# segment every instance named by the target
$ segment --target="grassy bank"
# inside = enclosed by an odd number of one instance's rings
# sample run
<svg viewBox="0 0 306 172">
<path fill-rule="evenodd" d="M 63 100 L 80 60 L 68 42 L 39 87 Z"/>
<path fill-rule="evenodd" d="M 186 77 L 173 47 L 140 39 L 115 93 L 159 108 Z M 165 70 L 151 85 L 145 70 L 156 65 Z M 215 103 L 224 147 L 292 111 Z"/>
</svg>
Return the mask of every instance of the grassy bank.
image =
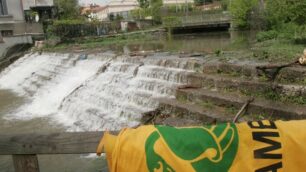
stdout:
<svg viewBox="0 0 306 172">
<path fill-rule="evenodd" d="M 216 49 L 212 57 L 220 59 L 221 61 L 238 60 L 246 60 L 264 62 L 275 63 L 273 64 L 291 62 L 294 60 L 298 59 L 301 55 L 306 46 L 305 44 L 295 44 L 292 40 L 286 39 L 271 39 L 273 40 L 268 40 L 260 42 L 255 41 L 248 45 L 243 46 L 240 42 L 238 47 L 236 44 L 238 44 L 235 42 L 231 44 L 224 50 Z"/>
<path fill-rule="evenodd" d="M 253 56 L 258 59 L 261 60 L 265 60 L 273 62 L 292 61 L 298 58 L 302 53 L 306 45 L 300 44 L 295 44 L 292 40 L 284 39 L 272 39 L 274 40 L 269 40 L 261 42 L 255 43 L 251 50 L 253 52 Z"/>
<path fill-rule="evenodd" d="M 136 32 L 134 33 L 124 34 L 120 34 L 112 36 L 102 37 L 91 37 L 77 38 L 65 41 L 58 44 L 54 46 L 47 45 L 41 50 L 49 52 L 77 51 L 79 50 L 88 51 L 96 49 L 104 50 L 110 47 L 119 46 L 121 46 L 128 43 L 140 43 L 146 41 L 157 39 L 158 39 L 158 36 L 156 36 L 152 33 L 140 32 Z"/>
</svg>

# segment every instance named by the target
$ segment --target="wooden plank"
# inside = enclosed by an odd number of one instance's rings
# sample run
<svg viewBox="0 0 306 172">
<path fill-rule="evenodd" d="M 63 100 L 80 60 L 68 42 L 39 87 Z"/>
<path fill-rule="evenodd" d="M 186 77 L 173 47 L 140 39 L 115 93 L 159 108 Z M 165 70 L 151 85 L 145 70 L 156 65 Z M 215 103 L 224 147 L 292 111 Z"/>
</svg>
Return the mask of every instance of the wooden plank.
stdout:
<svg viewBox="0 0 306 172">
<path fill-rule="evenodd" d="M 15 135 L 0 135 L 0 155 L 12 155 L 12 154 L 16 155 L 47 154 L 78 154 L 95 153 L 99 142 L 103 135 L 103 132 L 78 132 L 74 133 L 63 133 L 41 134 L 29 134 L 21 135 L 23 134 Z"/>
<path fill-rule="evenodd" d="M 39 167 L 38 160 L 36 155 L 13 155 L 13 160 L 15 171 L 16 172 L 39 172 Z"/>
</svg>

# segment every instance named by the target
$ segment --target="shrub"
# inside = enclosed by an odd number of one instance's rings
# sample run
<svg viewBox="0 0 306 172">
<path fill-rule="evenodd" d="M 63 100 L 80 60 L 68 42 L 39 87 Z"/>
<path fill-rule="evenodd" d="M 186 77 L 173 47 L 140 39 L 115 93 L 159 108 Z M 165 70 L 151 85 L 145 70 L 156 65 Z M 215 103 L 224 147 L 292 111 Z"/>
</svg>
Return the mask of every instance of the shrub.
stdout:
<svg viewBox="0 0 306 172">
<path fill-rule="evenodd" d="M 270 30 L 270 31 L 259 32 L 256 36 L 257 41 L 261 42 L 264 41 L 268 40 L 275 39 L 277 38 L 279 33 L 278 32 L 274 30 Z"/>
<path fill-rule="evenodd" d="M 178 25 L 181 24 L 181 21 L 179 17 L 174 16 L 170 16 L 168 17 L 164 17 L 162 20 L 163 26 L 168 27 L 166 28 L 170 28 Z"/>
<path fill-rule="evenodd" d="M 82 20 L 57 20 L 59 21 L 54 21 L 51 31 L 54 35 L 60 37 L 62 41 L 65 41 L 74 38 L 82 37 L 87 36 L 97 36 L 104 33 L 104 34 L 110 31 L 111 30 L 119 30 L 120 26 L 118 22 L 114 21 L 114 22 L 107 23 L 97 22 L 89 22 Z"/>
</svg>

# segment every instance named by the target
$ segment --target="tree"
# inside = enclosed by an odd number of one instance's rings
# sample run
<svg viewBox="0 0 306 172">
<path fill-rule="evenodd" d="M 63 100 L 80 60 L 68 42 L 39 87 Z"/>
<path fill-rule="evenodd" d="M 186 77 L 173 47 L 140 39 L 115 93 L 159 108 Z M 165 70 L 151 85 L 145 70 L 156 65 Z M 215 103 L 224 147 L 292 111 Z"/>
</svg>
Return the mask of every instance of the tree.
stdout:
<svg viewBox="0 0 306 172">
<path fill-rule="evenodd" d="M 266 17 L 270 27 L 278 27 L 283 24 L 288 23 L 293 23 L 299 25 L 305 25 L 306 23 L 306 0 L 267 0 L 266 3 Z"/>
<path fill-rule="evenodd" d="M 214 1 L 212 0 L 194 0 L 194 4 L 197 5 L 203 5 L 208 3 L 212 3 Z"/>
<path fill-rule="evenodd" d="M 233 17 L 235 25 L 241 28 L 249 28 L 250 26 L 251 16 L 254 11 L 253 12 L 254 7 L 258 4 L 258 0 L 231 0 L 230 7 L 229 7 L 231 14 Z"/>
<path fill-rule="evenodd" d="M 161 0 L 151 0 L 150 7 L 151 11 L 151 15 L 153 19 L 156 23 L 161 23 L 161 8 L 163 5 L 163 1 Z"/>
<path fill-rule="evenodd" d="M 150 3 L 150 0 L 137 0 L 139 4 L 139 7 L 144 9 L 149 7 Z"/>
<path fill-rule="evenodd" d="M 163 0 L 137 0 L 139 4 L 140 8 L 139 10 L 135 10 L 133 13 L 134 16 L 141 16 L 138 18 L 144 18 L 150 16 L 152 16 L 153 21 L 156 23 L 161 23 L 161 8 L 163 5 Z"/>
<path fill-rule="evenodd" d="M 79 9 L 78 0 L 55 0 L 54 2 L 55 6 L 57 6 L 59 14 L 61 19 L 73 19 L 78 18 L 80 17 L 79 13 L 80 13 Z"/>
</svg>

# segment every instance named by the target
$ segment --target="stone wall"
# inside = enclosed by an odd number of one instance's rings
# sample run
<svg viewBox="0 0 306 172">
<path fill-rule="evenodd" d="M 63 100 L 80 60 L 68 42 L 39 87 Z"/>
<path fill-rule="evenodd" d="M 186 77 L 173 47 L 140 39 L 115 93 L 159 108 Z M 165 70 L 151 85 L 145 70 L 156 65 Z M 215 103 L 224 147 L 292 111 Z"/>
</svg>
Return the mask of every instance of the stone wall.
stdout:
<svg viewBox="0 0 306 172">
<path fill-rule="evenodd" d="M 10 48 L 16 45 L 21 44 L 32 44 L 33 42 L 32 37 L 29 35 L 23 35 L 21 36 L 4 37 L 3 38 L 3 43 L 0 43 L 0 63 L 3 60 L 4 56 L 8 50 Z"/>
</svg>

